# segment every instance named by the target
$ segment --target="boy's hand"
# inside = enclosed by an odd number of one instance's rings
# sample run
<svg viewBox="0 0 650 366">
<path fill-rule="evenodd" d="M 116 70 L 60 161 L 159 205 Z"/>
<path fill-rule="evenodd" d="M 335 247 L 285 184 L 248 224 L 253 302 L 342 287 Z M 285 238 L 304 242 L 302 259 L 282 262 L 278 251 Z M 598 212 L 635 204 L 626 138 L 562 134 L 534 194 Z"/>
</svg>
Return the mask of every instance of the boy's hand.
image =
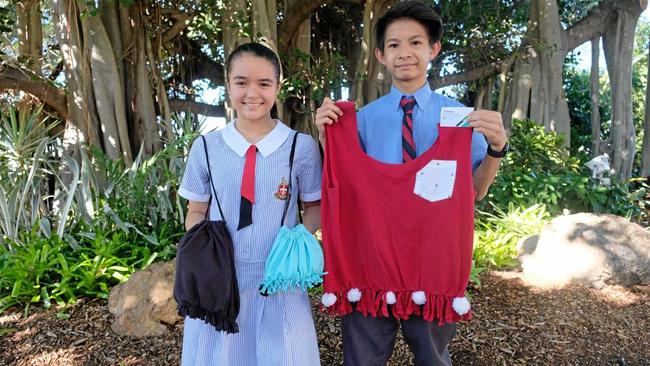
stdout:
<svg viewBox="0 0 650 366">
<path fill-rule="evenodd" d="M 502 119 L 501 113 L 488 110 L 478 110 L 469 114 L 469 118 L 470 126 L 474 128 L 474 130 L 483 134 L 487 139 L 493 150 L 500 151 L 504 148 L 507 138 Z"/>
<path fill-rule="evenodd" d="M 319 134 L 319 139 L 322 145 L 325 146 L 325 125 L 331 124 L 337 122 L 339 117 L 343 115 L 343 113 L 341 109 L 337 107 L 331 99 L 327 97 L 325 97 L 321 106 L 316 111 L 315 123 L 317 127 Z"/>
</svg>

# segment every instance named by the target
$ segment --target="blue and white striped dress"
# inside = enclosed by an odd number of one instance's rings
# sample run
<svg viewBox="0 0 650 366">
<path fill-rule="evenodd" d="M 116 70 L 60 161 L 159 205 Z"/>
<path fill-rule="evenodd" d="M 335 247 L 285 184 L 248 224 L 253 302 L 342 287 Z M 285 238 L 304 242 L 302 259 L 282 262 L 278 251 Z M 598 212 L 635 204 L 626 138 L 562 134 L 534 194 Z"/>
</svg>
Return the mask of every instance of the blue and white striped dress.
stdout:
<svg viewBox="0 0 650 366">
<path fill-rule="evenodd" d="M 259 295 L 258 288 L 262 280 L 265 262 L 279 229 L 285 202 L 274 195 L 283 179 L 289 179 L 289 154 L 294 132 L 281 122 L 257 144 L 255 184 L 255 202 L 253 206 L 253 224 L 238 231 L 240 199 L 240 188 L 246 151 L 250 145 L 237 130 L 234 122 L 229 122 L 224 129 L 206 134 L 211 170 L 217 192 L 234 245 L 236 269 L 240 293 L 239 334 L 229 334 L 219 332 L 201 320 L 185 318 L 181 365 L 235 365 L 239 366 L 286 365 L 320 365 L 315 327 L 308 297 L 305 291 L 282 292 L 266 297 Z M 309 135 L 298 135 L 291 186 L 299 188 L 301 201 L 308 202 L 319 200 L 321 196 L 321 162 L 316 142 Z M 210 195 L 209 178 L 202 141 L 197 139 L 191 149 L 179 193 L 183 197 L 191 201 L 208 202 Z M 296 225 L 297 196 L 292 194 L 287 222 L 288 227 Z M 210 209 L 210 218 L 215 221 L 221 218 L 215 203 Z"/>
</svg>

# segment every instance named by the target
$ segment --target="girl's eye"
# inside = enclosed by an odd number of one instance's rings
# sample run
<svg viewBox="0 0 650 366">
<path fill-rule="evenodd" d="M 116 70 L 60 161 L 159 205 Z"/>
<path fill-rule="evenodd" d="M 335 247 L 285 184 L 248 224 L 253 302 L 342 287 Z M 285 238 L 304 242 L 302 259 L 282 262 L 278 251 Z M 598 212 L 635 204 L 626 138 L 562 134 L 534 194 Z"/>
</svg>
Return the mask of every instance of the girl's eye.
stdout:
<svg viewBox="0 0 650 366">
<path fill-rule="evenodd" d="M 395 48 L 398 46 L 396 45 L 398 44 L 392 43 L 387 46 L 390 48 Z"/>
<path fill-rule="evenodd" d="M 272 86 L 268 83 L 262 83 L 261 86 L 263 87 L 267 87 Z"/>
<path fill-rule="evenodd" d="M 244 86 L 245 84 L 245 82 L 241 81 L 239 81 L 235 83 L 235 85 L 240 86 Z"/>
<path fill-rule="evenodd" d="M 417 45 L 421 44 L 421 41 L 417 40 L 419 41 L 413 41 L 412 43 L 413 45 Z"/>
</svg>

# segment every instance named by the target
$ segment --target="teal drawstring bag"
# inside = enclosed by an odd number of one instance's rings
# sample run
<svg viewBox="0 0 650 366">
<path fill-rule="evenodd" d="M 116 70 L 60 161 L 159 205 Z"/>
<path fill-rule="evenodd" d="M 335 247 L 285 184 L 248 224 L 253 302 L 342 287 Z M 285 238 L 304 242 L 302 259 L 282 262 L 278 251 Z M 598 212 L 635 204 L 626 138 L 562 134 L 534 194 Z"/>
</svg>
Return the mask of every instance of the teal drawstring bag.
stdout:
<svg viewBox="0 0 650 366">
<path fill-rule="evenodd" d="M 292 190 L 291 177 L 297 137 L 297 131 L 294 135 L 289 160 L 289 176 L 288 191 L 280 230 L 275 240 L 265 265 L 264 277 L 259 289 L 260 294 L 265 296 L 273 294 L 279 291 L 289 291 L 297 289 L 306 290 L 322 283 L 324 264 L 324 259 L 321 245 L 302 223 L 302 217 L 298 208 L 300 223 L 291 229 L 285 225 L 285 220 L 291 199 Z"/>
</svg>

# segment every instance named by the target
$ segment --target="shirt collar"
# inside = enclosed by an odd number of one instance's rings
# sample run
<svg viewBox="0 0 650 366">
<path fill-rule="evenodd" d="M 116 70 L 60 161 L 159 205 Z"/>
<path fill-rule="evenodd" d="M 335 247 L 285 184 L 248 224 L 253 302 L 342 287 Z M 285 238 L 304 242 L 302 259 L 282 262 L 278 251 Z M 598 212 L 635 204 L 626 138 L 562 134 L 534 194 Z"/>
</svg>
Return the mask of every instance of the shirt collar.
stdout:
<svg viewBox="0 0 650 366">
<path fill-rule="evenodd" d="M 283 144 L 290 132 L 290 128 L 278 120 L 276 120 L 276 125 L 268 134 L 255 144 L 258 150 L 265 158 L 278 149 Z M 251 145 L 241 134 L 235 127 L 235 119 L 227 124 L 222 133 L 224 140 L 228 146 L 240 156 L 244 157 L 248 149 Z"/>
<path fill-rule="evenodd" d="M 388 96 L 390 104 L 396 106 L 397 110 L 400 110 L 400 105 L 399 105 L 402 95 L 411 95 L 415 98 L 418 108 L 422 111 L 426 106 L 426 105 L 430 100 L 433 93 L 427 81 L 421 88 L 417 90 L 412 94 L 405 94 L 394 86 L 395 85 L 391 86 L 391 90 Z"/>
</svg>

